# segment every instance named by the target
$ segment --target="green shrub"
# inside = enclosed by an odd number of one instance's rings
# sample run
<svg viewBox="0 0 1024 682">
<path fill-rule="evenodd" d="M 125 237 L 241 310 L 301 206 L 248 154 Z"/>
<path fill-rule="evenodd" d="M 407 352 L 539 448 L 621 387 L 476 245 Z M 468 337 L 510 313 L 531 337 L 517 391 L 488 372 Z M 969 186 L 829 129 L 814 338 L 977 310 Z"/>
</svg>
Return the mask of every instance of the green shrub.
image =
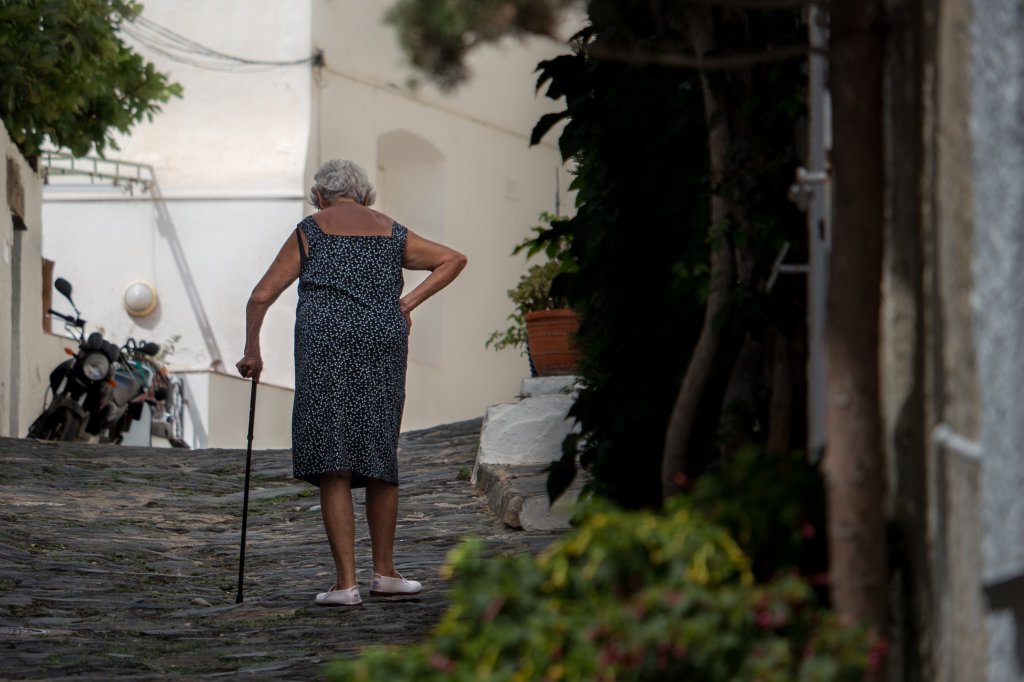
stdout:
<svg viewBox="0 0 1024 682">
<path fill-rule="evenodd" d="M 795 451 L 770 455 L 753 443 L 737 449 L 728 460 L 704 473 L 691 484 L 683 500 L 713 522 L 723 526 L 751 559 L 758 580 L 767 579 L 780 570 L 796 570 L 805 575 L 827 572 L 825 525 L 825 490 L 819 466 L 809 464 L 803 452 Z"/>
<path fill-rule="evenodd" d="M 526 250 L 528 260 L 542 250 L 547 259 L 544 263 L 531 266 L 520 278 L 514 288 L 507 291 L 507 296 L 514 305 L 514 310 L 507 318 L 511 323 L 507 329 L 493 332 L 484 345 L 497 351 L 507 348 L 520 348 L 522 355 L 527 355 L 527 332 L 525 315 L 530 312 L 570 307 L 567 299 L 553 292 L 552 287 L 557 276 L 574 270 L 575 264 L 569 252 L 569 238 L 553 240 L 543 246 L 536 244 L 534 239 L 528 239 L 518 245 L 513 251 L 513 256 Z M 555 215 L 545 212 L 540 215 L 541 222 L 549 226 L 558 219 Z M 541 235 L 551 229 L 543 225 L 532 228 L 533 232 Z"/>
<path fill-rule="evenodd" d="M 455 580 L 451 595 L 452 604 L 427 642 L 409 647 L 371 647 L 359 659 L 333 663 L 328 679 L 341 680 L 696 680 L 703 682 L 746 680 L 769 682 L 862 680 L 872 640 L 861 628 L 840 628 L 832 614 L 818 606 L 807 584 L 793 575 L 760 586 L 754 583 L 748 559 L 725 531 L 674 501 L 662 516 L 647 512 L 623 512 L 593 501 L 584 509 L 578 527 L 537 558 L 527 555 L 485 558 L 481 541 L 468 540 L 454 551 L 445 570 Z"/>
<path fill-rule="evenodd" d="M 527 345 L 527 332 L 525 315 L 530 312 L 566 307 L 566 303 L 557 301 L 551 297 L 551 284 L 559 269 L 559 263 L 552 261 L 541 264 L 533 265 L 522 275 L 515 288 L 508 290 L 507 295 L 514 305 L 514 312 L 506 318 L 512 323 L 506 330 L 493 332 L 485 343 L 485 347 L 501 350 L 508 347 L 520 349 L 525 356 Z"/>
</svg>

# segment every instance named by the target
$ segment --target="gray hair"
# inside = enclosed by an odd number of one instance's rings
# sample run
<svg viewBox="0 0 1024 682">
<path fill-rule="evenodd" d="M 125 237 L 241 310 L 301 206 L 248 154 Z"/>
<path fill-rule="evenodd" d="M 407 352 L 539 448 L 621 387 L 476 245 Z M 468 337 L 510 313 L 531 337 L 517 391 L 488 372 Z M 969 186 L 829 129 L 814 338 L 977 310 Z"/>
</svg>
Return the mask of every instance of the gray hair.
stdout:
<svg viewBox="0 0 1024 682">
<path fill-rule="evenodd" d="M 364 169 L 351 161 L 334 159 L 324 163 L 316 172 L 309 196 L 310 203 L 317 207 L 317 192 L 328 203 L 332 202 L 340 197 L 352 198 L 359 203 L 368 206 L 376 202 L 376 194 Z"/>
</svg>

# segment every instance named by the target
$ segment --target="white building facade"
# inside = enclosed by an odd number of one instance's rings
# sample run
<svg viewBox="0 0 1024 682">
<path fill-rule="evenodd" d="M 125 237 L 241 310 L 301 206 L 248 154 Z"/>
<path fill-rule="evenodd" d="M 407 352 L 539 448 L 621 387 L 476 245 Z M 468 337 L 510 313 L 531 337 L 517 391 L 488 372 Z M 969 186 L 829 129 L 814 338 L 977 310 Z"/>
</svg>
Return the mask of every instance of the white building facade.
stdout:
<svg viewBox="0 0 1024 682">
<path fill-rule="evenodd" d="M 512 305 L 505 296 L 527 266 L 510 252 L 544 211 L 555 210 L 557 188 L 569 186 L 552 134 L 543 146 L 528 147 L 529 133 L 539 117 L 559 105 L 533 93 L 536 63 L 566 50 L 554 41 L 511 42 L 480 51 L 472 60 L 473 81 L 449 96 L 426 84 L 414 90 L 405 85 L 413 75 L 399 51 L 394 30 L 382 20 L 390 2 L 254 0 L 210 3 L 193 0 L 149 0 L 143 18 L 213 50 L 255 61 L 293 61 L 322 54 L 322 61 L 275 67 L 240 63 L 173 53 L 158 32 L 134 30 L 130 39 L 139 51 L 185 88 L 184 98 L 167 103 L 162 114 L 133 130 L 108 156 L 150 166 L 157 185 L 127 187 L 51 175 L 43 198 L 44 256 L 55 261 L 55 275 L 72 281 L 83 316 L 118 342 L 131 335 L 162 343 L 179 336 L 168 362 L 200 391 L 231 376 L 244 344 L 244 306 L 251 290 L 302 217 L 314 209 L 304 200 L 313 174 L 321 161 L 346 157 L 365 167 L 378 188 L 377 208 L 422 235 L 466 253 L 471 263 L 456 283 L 413 313 L 404 430 L 480 416 L 487 405 L 509 400 L 528 371 L 527 361 L 512 350 L 496 353 L 483 347 L 490 332 L 504 326 Z M 292 286 L 270 310 L 261 335 L 267 391 L 293 389 L 293 329 L 296 292 Z M 241 435 L 221 432 L 223 406 L 210 395 L 193 395 L 194 446 L 237 446 Z M 151 283 L 159 295 L 159 307 L 146 317 L 131 317 L 121 305 L 125 286 L 138 279 Z M 277 395 L 274 412 L 262 414 L 266 438 L 257 447 L 287 447 L 290 441 L 288 401 Z M 239 381 L 237 410 L 247 410 L 245 386 Z M 416 285 L 425 273 L 406 272 L 407 288 Z M 205 371 L 218 375 L 213 382 L 195 378 Z"/>
</svg>

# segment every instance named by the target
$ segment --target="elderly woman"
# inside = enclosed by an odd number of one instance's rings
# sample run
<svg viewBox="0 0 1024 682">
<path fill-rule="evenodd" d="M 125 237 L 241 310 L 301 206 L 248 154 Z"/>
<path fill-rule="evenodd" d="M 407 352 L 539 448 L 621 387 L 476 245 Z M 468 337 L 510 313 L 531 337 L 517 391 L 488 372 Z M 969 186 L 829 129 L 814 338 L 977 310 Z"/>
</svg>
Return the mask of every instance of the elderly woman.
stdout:
<svg viewBox="0 0 1024 682">
<path fill-rule="evenodd" d="M 299 278 L 295 331 L 295 388 L 292 431 L 294 476 L 319 487 L 322 515 L 337 573 L 335 585 L 315 598 L 317 605 L 352 605 L 361 603 L 355 568 L 352 487 L 366 487 L 366 513 L 371 539 L 373 571 L 369 594 L 380 596 L 417 594 L 422 584 L 404 578 L 394 569 L 393 552 L 399 495 L 396 451 L 404 402 L 407 355 L 412 311 L 455 279 L 468 260 L 461 253 L 421 237 L 384 214 L 370 208 L 376 196 L 365 172 L 352 162 L 336 160 L 325 163 L 315 175 L 309 199 L 320 210 L 301 221 L 254 290 L 246 307 L 246 340 L 244 356 L 236 365 L 241 375 L 258 381 L 262 368 L 259 334 L 267 309 L 292 282 Z M 402 268 L 432 272 L 420 285 L 403 296 Z"/>
</svg>

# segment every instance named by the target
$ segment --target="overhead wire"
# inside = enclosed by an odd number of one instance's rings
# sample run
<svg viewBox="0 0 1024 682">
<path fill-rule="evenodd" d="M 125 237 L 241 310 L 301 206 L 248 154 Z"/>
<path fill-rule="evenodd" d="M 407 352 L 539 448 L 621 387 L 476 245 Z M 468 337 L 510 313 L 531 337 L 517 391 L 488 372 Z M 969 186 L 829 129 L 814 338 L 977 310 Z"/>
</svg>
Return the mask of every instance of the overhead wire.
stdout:
<svg viewBox="0 0 1024 682">
<path fill-rule="evenodd" d="M 138 16 L 133 21 L 121 23 L 120 30 L 129 38 L 147 48 L 176 62 L 202 69 L 224 72 L 249 73 L 307 64 L 316 64 L 320 59 L 319 54 L 292 60 L 269 60 L 244 58 L 214 49 L 142 16 Z"/>
</svg>

